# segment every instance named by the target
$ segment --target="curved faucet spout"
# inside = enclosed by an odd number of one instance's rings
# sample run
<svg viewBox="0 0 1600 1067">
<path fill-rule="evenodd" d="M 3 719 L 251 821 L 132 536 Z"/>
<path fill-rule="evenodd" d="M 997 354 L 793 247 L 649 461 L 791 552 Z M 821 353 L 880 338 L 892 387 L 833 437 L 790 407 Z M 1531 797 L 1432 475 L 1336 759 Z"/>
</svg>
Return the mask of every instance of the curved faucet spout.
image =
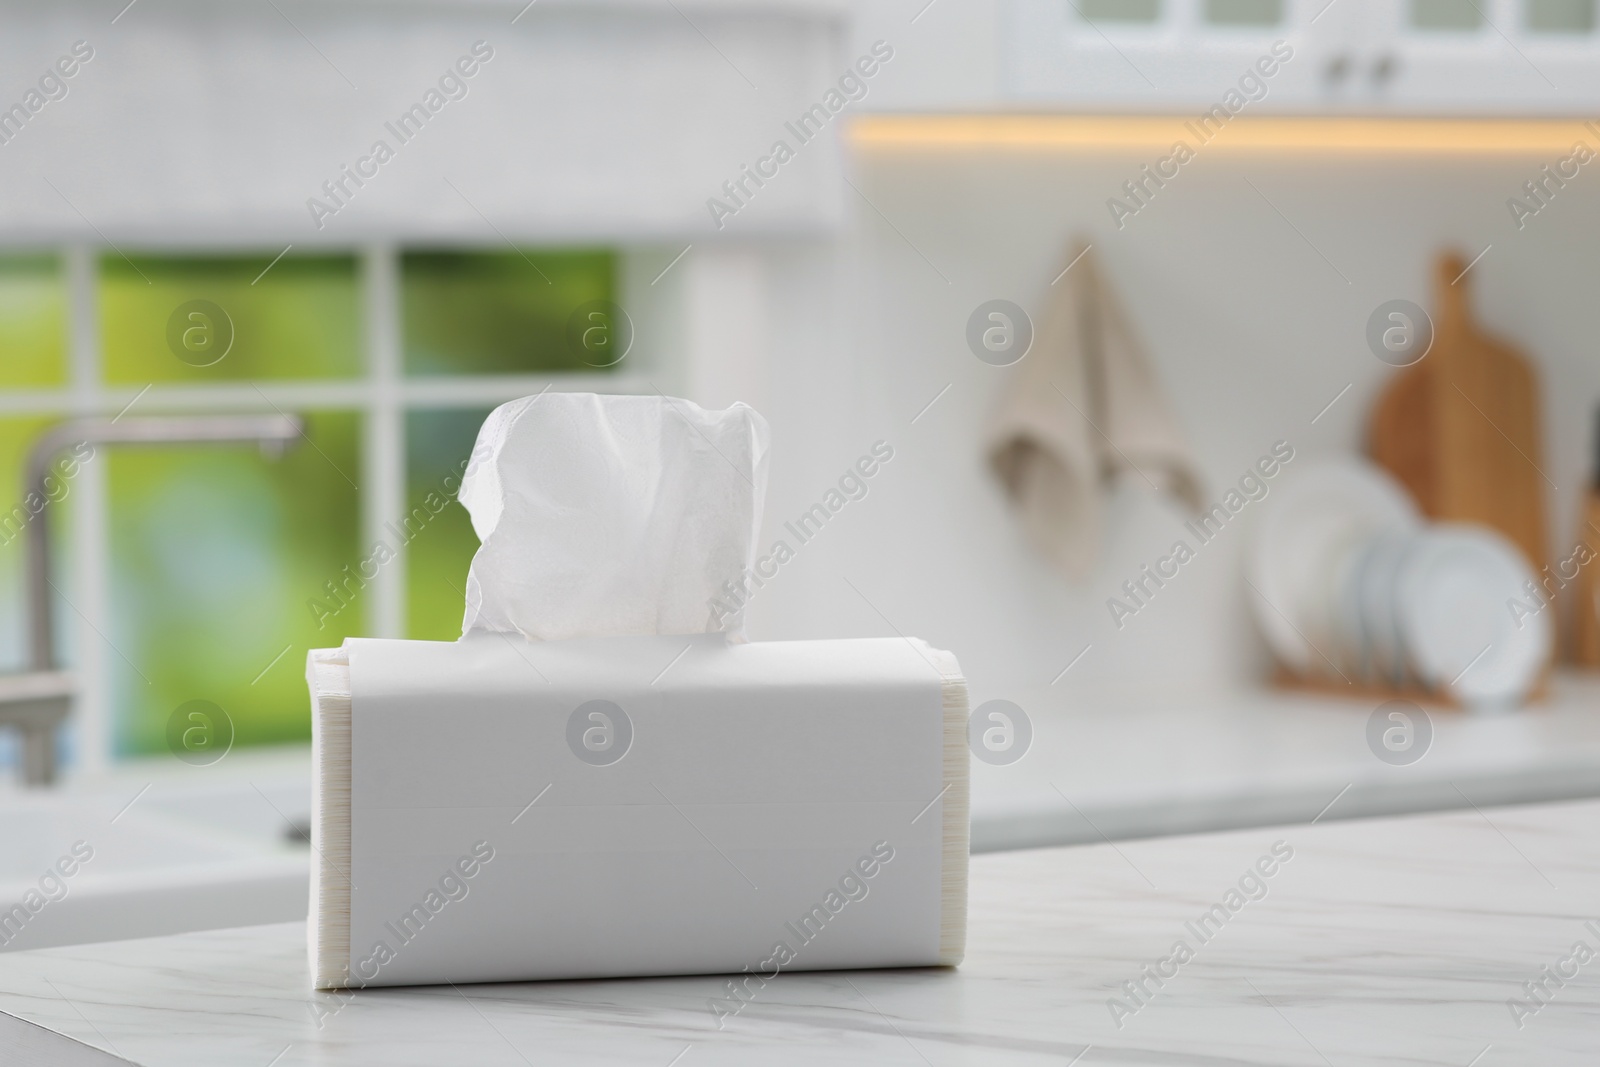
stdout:
<svg viewBox="0 0 1600 1067">
<path fill-rule="evenodd" d="M 36 441 L 26 460 L 24 485 L 41 500 L 49 500 L 47 480 L 54 460 L 62 451 L 80 444 L 145 445 L 212 442 L 223 443 L 251 442 L 260 445 L 267 454 L 276 455 L 304 433 L 303 421 L 294 415 L 219 415 L 67 420 L 50 428 Z M 27 525 L 26 554 L 30 667 L 37 672 L 56 669 L 51 594 L 48 507 L 42 507 Z"/>
</svg>

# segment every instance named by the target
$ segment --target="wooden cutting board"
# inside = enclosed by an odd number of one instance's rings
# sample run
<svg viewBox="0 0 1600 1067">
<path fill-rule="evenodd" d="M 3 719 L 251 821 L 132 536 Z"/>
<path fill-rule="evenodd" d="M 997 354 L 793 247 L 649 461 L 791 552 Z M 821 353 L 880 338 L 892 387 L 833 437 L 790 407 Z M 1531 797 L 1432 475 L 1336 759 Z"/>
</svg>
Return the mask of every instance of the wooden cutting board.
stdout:
<svg viewBox="0 0 1600 1067">
<path fill-rule="evenodd" d="M 1582 565 L 1569 593 L 1573 602 L 1571 649 L 1573 662 L 1590 667 L 1600 667 L 1600 554 Z M 1579 528 L 1574 548 L 1576 556 L 1576 542 L 1582 542 L 1592 552 L 1600 553 L 1600 488 L 1591 485 L 1580 507 Z M 1571 564 L 1558 559 L 1558 571 L 1569 569 Z"/>
<path fill-rule="evenodd" d="M 1409 488 L 1424 514 L 1436 520 L 1477 522 L 1497 529 L 1520 547 L 1537 572 L 1547 564 L 1546 482 L 1542 452 L 1542 429 L 1537 382 L 1531 362 L 1508 345 L 1479 330 L 1470 310 L 1464 259 L 1447 253 L 1435 265 L 1434 345 L 1420 362 L 1397 371 L 1376 402 L 1369 426 L 1370 455 Z"/>
</svg>

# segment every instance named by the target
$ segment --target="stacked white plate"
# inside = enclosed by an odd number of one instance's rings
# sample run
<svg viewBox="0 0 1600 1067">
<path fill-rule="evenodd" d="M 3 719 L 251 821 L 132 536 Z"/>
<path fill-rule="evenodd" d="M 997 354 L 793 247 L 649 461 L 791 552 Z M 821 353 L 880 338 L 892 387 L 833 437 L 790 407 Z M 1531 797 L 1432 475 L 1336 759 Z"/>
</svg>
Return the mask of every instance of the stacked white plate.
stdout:
<svg viewBox="0 0 1600 1067">
<path fill-rule="evenodd" d="M 1266 503 L 1248 560 L 1250 599 L 1262 630 L 1279 661 L 1296 674 L 1358 684 L 1392 687 L 1415 685 L 1446 693 L 1468 707 L 1490 709 L 1516 706 L 1530 693 L 1550 655 L 1554 636 L 1548 612 L 1513 612 L 1513 600 L 1537 609 L 1526 588 L 1536 577 L 1518 549 L 1494 530 L 1474 525 L 1424 523 L 1402 487 L 1381 469 L 1359 460 L 1310 464 L 1279 485 Z"/>
</svg>

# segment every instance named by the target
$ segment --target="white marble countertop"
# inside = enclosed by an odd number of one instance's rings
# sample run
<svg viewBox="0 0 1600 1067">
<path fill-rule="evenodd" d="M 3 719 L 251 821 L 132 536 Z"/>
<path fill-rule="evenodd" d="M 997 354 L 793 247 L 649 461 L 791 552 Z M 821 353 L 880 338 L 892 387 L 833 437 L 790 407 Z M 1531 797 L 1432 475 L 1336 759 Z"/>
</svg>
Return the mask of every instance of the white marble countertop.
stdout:
<svg viewBox="0 0 1600 1067">
<path fill-rule="evenodd" d="M 1572 802 L 1263 829 L 981 856 L 973 859 L 968 957 L 960 969 L 782 974 L 719 1031 L 707 1000 L 725 994 L 718 977 L 489 985 L 365 991 L 347 999 L 308 991 L 303 925 L 291 923 L 0 955 L 0 1060 L 74 1067 L 132 1062 L 152 1067 L 499 1064 L 584 1063 L 698 1067 L 713 1064 L 917 1064 L 1316 1065 L 1589 1065 L 1600 1056 L 1600 802 Z M 1575 973 L 1518 1020 L 1508 1005 L 1546 966 Z M 1169 974 L 1136 1003 L 1121 990 L 1149 964 Z M 1215 904 L 1228 919 L 1200 932 L 1193 926 Z M 1580 940 L 1597 955 L 1585 964 L 1571 954 Z M 1126 1011 L 1114 1014 L 1108 1002 L 1121 994 Z"/>
<path fill-rule="evenodd" d="M 1115 692 L 1062 694 L 1046 687 L 1006 695 L 1027 710 L 1034 728 L 1032 747 L 1020 761 L 1004 767 L 973 763 L 973 849 L 980 852 L 1310 821 L 1339 795 L 1328 819 L 1600 797 L 1600 672 L 1556 671 L 1546 700 L 1512 713 L 1484 716 L 1436 706 L 1425 707 L 1434 734 L 1425 756 L 1406 766 L 1389 765 L 1376 757 L 1367 742 L 1366 725 L 1381 699 L 1260 687 L 1232 692 L 1179 692 L 1123 686 Z"/>
</svg>

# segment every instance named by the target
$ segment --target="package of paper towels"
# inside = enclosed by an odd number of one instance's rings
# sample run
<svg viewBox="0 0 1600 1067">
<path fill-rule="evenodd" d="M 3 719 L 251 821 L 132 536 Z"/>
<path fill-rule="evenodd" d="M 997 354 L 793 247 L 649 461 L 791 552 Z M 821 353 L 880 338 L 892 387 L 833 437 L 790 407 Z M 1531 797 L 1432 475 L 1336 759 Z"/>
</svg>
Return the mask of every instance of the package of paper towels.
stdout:
<svg viewBox="0 0 1600 1067">
<path fill-rule="evenodd" d="M 958 964 L 964 953 L 968 840 L 967 693 L 954 656 L 911 638 L 743 643 L 687 598 L 706 598 L 749 566 L 765 472 L 765 426 L 748 407 L 713 413 L 671 398 L 543 395 L 486 422 L 462 496 L 485 543 L 472 565 L 480 586 L 459 642 L 354 639 L 308 656 L 315 759 L 310 953 L 315 985 L 326 988 L 457 982 L 751 972 L 768 980 L 785 970 Z M 549 614 L 537 598 L 564 583 L 584 540 L 564 537 L 556 567 L 542 570 L 538 545 L 567 514 L 583 511 L 582 493 L 549 467 L 585 453 L 595 470 L 647 471 L 625 493 L 594 486 L 608 511 L 592 537 L 590 597 L 610 595 L 605 575 L 637 571 L 637 560 L 609 556 L 647 531 L 678 537 L 656 560 L 674 570 L 610 616 L 621 632 L 594 632 L 608 610 L 580 596 Z M 729 493 L 713 520 L 686 531 L 668 518 L 712 484 Z M 496 536 L 498 560 L 518 559 L 514 585 L 497 559 L 484 558 Z M 638 633 L 643 618 L 671 620 L 669 629 Z"/>
</svg>

